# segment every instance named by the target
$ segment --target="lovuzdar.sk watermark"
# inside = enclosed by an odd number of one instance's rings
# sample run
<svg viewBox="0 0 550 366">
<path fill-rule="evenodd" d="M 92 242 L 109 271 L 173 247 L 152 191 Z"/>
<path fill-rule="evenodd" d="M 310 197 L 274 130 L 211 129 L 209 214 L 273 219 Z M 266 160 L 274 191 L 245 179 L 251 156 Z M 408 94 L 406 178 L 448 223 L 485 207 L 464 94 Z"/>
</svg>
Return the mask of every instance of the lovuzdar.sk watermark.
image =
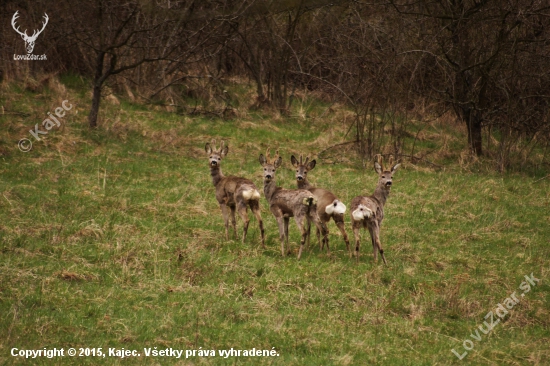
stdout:
<svg viewBox="0 0 550 366">
<path fill-rule="evenodd" d="M 24 55 L 18 55 L 14 54 L 14 60 L 18 61 L 22 60 L 27 61 L 42 61 L 47 60 L 47 56 L 45 54 L 41 55 L 28 54 Z"/>
<path fill-rule="evenodd" d="M 48 15 L 45 12 L 43 17 L 44 19 L 42 27 L 40 30 L 34 30 L 33 34 L 29 36 L 26 29 L 22 32 L 16 22 L 19 16 L 18 11 L 16 11 L 13 16 L 11 23 L 12 27 L 22 38 L 25 43 L 26 55 L 20 55 L 14 54 L 14 60 L 27 60 L 25 61 L 34 60 L 47 60 L 47 56 L 45 54 L 41 55 L 35 55 L 32 53 L 34 49 L 36 40 L 43 31 L 48 23 L 49 19 Z"/>
<path fill-rule="evenodd" d="M 60 120 L 65 116 L 66 112 L 72 109 L 73 105 L 67 102 L 69 101 L 65 99 L 62 103 L 62 107 L 57 107 L 54 111 L 55 115 L 50 112 L 47 113 L 49 118 L 43 120 L 40 127 L 38 123 L 35 125 L 34 130 L 29 130 L 32 137 L 34 137 L 35 141 L 41 141 L 40 135 L 47 135 L 50 130 L 55 127 L 59 128 L 61 124 Z M 33 145 L 31 140 L 27 138 L 22 138 L 18 143 L 19 150 L 23 152 L 27 152 L 31 150 Z"/>
<path fill-rule="evenodd" d="M 534 277 L 532 272 L 530 276 L 526 275 L 524 277 L 526 281 L 523 281 L 519 286 L 519 290 L 523 291 L 518 298 L 516 291 L 497 305 L 494 311 L 490 311 L 485 315 L 483 324 L 478 326 L 470 336 L 473 340 L 465 339 L 463 343 L 464 352 L 460 353 L 453 349 L 450 351 L 461 361 L 474 347 L 474 342 L 471 340 L 481 341 L 484 335 L 486 335 L 495 328 L 514 306 L 518 304 L 521 300 L 532 288 L 531 286 L 536 286 L 540 279 Z"/>
</svg>

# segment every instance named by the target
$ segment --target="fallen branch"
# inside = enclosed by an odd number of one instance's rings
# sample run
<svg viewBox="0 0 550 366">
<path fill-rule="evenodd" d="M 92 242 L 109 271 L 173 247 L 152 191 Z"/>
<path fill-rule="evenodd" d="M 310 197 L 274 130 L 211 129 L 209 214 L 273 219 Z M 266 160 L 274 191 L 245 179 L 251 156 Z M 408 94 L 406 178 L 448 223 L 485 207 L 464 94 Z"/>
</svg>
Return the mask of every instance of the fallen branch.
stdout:
<svg viewBox="0 0 550 366">
<path fill-rule="evenodd" d="M 30 113 L 18 112 L 5 112 L 5 110 L 2 114 L 1 112 L 0 115 L 17 115 L 19 116 L 28 117 L 32 115 Z"/>
<path fill-rule="evenodd" d="M 546 175 L 546 176 L 539 179 L 533 182 L 534 183 L 536 183 L 540 181 L 549 177 L 550 177 L 550 174 Z"/>
<path fill-rule="evenodd" d="M 324 152 L 325 152 L 336 147 L 342 146 L 354 143 L 358 143 L 357 142 L 356 140 L 352 140 L 354 141 L 349 141 L 341 143 L 340 143 L 330 146 L 327 148 L 318 153 L 319 158 Z"/>
<path fill-rule="evenodd" d="M 420 161 L 424 161 L 429 164 L 435 167 L 439 168 L 443 168 L 442 166 L 434 163 L 428 160 L 423 157 L 419 157 L 412 155 L 400 154 L 397 156 L 405 157 L 416 160 Z"/>
</svg>

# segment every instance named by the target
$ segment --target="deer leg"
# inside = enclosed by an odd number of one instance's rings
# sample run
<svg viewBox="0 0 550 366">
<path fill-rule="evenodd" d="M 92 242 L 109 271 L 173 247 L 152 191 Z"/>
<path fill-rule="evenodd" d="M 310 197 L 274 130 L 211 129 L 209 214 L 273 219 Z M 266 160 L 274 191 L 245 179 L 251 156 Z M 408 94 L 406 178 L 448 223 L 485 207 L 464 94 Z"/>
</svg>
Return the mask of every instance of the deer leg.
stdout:
<svg viewBox="0 0 550 366">
<path fill-rule="evenodd" d="M 318 237 L 318 240 L 321 240 L 320 237 L 322 234 L 322 246 L 320 245 L 321 250 L 323 250 L 326 242 L 327 248 L 327 253 L 330 254 L 330 250 L 328 240 L 328 229 L 326 225 L 318 216 L 316 218 L 315 215 L 312 219 L 316 225 Z"/>
<path fill-rule="evenodd" d="M 230 240 L 229 239 L 229 216 L 228 209 L 226 205 L 227 204 L 222 203 L 220 206 L 222 212 L 223 220 L 224 218 L 225 227 L 226 241 Z"/>
<path fill-rule="evenodd" d="M 316 234 L 318 241 L 318 243 L 320 251 L 322 251 L 324 248 L 324 243 L 325 242 L 321 243 L 321 233 L 318 227 L 316 229 Z"/>
<path fill-rule="evenodd" d="M 361 227 L 354 222 L 353 225 L 353 231 L 355 239 L 355 251 L 356 261 L 358 264 L 359 260 L 359 256 L 360 240 L 360 231 L 359 233 L 360 228 Z"/>
<path fill-rule="evenodd" d="M 339 215 L 337 216 L 333 216 L 333 218 L 338 228 L 342 234 L 346 245 L 346 248 L 351 258 L 351 253 L 350 248 L 349 241 L 345 228 L 343 217 L 343 215 Z"/>
<path fill-rule="evenodd" d="M 310 248 L 310 244 L 311 230 L 311 222 L 308 218 L 307 223 L 307 242 L 306 247 L 307 245 L 307 250 L 311 249 Z"/>
<path fill-rule="evenodd" d="M 374 261 L 376 264 L 378 259 L 378 254 L 376 246 L 375 238 L 375 234 L 373 228 L 369 226 L 368 228 L 371 238 L 371 242 L 373 247 L 373 251 Z"/>
<path fill-rule="evenodd" d="M 244 223 L 243 228 L 243 232 L 242 243 L 244 243 L 247 235 L 247 232 L 250 220 L 248 217 L 247 208 L 246 203 L 242 202 L 239 202 L 238 205 L 237 210 L 239 215 L 243 221 Z"/>
<path fill-rule="evenodd" d="M 286 254 L 285 249 L 285 237 L 284 222 L 282 217 L 276 217 L 279 229 L 279 236 L 281 244 L 281 249 L 282 255 L 284 258 Z"/>
<path fill-rule="evenodd" d="M 374 234 L 373 239 L 373 244 L 375 255 L 375 259 L 377 259 L 377 249 L 380 254 L 381 257 L 385 265 L 387 265 L 387 262 L 385 258 L 384 252 L 381 245 L 380 238 L 379 233 L 380 235 L 380 228 L 377 224 L 373 230 Z"/>
<path fill-rule="evenodd" d="M 288 254 L 292 253 L 291 252 L 289 242 L 289 217 L 285 216 L 284 219 L 284 232 L 286 240 L 286 245 L 288 248 Z"/>
<path fill-rule="evenodd" d="M 262 246 L 264 249 L 266 248 L 265 243 L 265 235 L 264 228 L 259 205 L 259 202 L 255 201 L 251 202 L 250 203 L 250 207 L 258 222 L 260 230 Z"/>
<path fill-rule="evenodd" d="M 301 238 L 299 251 L 297 259 L 300 260 L 304 245 L 308 234 L 306 229 L 303 224 L 303 217 L 295 216 L 295 220 L 301 234 Z"/>
<path fill-rule="evenodd" d="M 236 239 L 238 239 L 238 237 L 236 227 L 236 219 L 235 215 L 236 211 L 236 207 L 234 206 L 229 206 L 231 210 L 231 221 L 234 233 Z"/>
<path fill-rule="evenodd" d="M 317 229 L 317 240 L 321 240 L 318 238 L 322 235 L 320 234 L 323 233 L 323 244 L 321 248 L 321 250 L 324 250 L 325 248 L 325 242 L 327 245 L 327 252 L 330 253 L 330 250 L 328 246 L 328 235 L 329 233 L 327 223 L 323 221 L 320 221 L 321 230 Z"/>
<path fill-rule="evenodd" d="M 329 231 L 327 226 L 325 222 L 321 221 L 319 223 L 321 227 L 321 229 L 320 230 L 323 236 L 323 249 L 326 242 L 327 250 L 327 254 L 330 254 L 329 241 L 329 236 L 328 238 Z"/>
</svg>

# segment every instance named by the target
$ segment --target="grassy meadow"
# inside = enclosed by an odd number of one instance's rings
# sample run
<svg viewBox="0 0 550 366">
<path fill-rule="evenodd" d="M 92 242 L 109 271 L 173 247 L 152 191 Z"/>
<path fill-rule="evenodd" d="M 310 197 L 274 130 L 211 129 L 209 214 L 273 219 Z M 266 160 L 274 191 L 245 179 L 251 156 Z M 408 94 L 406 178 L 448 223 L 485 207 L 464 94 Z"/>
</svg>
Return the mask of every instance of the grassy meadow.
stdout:
<svg viewBox="0 0 550 366">
<path fill-rule="evenodd" d="M 395 178 L 380 236 L 389 266 L 374 262 L 368 233 L 363 231 L 360 264 L 350 259 L 335 224 L 329 223 L 331 255 L 312 245 L 297 262 L 299 235 L 293 220 L 290 226 L 292 254 L 281 258 L 277 226 L 262 192 L 262 214 L 266 228 L 267 250 L 261 249 L 258 225 L 252 215 L 247 242 L 225 239 L 223 219 L 215 198 L 204 147 L 212 138 L 227 140 L 230 154 L 222 162 L 223 174 L 249 177 L 262 190 L 262 177 L 257 155 L 278 147 L 284 160 L 276 178 L 281 187 L 295 188 L 290 154 L 318 154 L 330 146 L 352 139 L 347 133 L 353 118 L 343 107 L 308 99 L 296 102 L 291 117 L 248 111 L 242 102 L 234 118 L 224 120 L 208 115 L 182 116 L 161 107 L 142 105 L 109 96 L 102 102 L 100 129 L 88 131 L 86 120 L 90 99 L 88 84 L 79 78 L 66 76 L 35 89 L 14 83 L 1 85 L 0 150 L 0 364 L 47 364 L 237 365 L 248 364 L 285 365 L 550 365 L 550 247 L 550 181 L 545 172 L 500 174 L 464 157 L 466 137 L 462 127 L 435 120 L 417 136 L 416 150 L 435 149 L 439 168 L 404 161 Z M 333 190 L 346 205 L 358 194 L 371 194 L 378 180 L 370 162 L 363 162 L 347 145 L 320 159 L 308 178 L 315 185 Z M 137 349 L 142 356 L 129 358 L 101 357 L 24 358 L 11 356 L 11 349 L 55 348 Z M 144 357 L 143 348 L 190 350 L 275 349 L 279 357 Z M 540 280 L 489 334 L 479 333 L 481 340 L 471 339 L 486 315 L 510 296 L 531 273 Z M 61 127 L 53 129 L 38 142 L 28 132 L 65 100 L 75 105 L 63 119 Z M 20 152 L 16 142 L 23 137 L 33 140 L 33 150 Z M 463 355 L 466 340 L 474 346 L 461 361 L 451 350 Z M 353 235 L 346 212 L 346 228 L 351 240 Z M 243 222 L 237 217 L 237 228 L 240 236 Z M 409 152 L 413 138 L 404 145 Z"/>
</svg>

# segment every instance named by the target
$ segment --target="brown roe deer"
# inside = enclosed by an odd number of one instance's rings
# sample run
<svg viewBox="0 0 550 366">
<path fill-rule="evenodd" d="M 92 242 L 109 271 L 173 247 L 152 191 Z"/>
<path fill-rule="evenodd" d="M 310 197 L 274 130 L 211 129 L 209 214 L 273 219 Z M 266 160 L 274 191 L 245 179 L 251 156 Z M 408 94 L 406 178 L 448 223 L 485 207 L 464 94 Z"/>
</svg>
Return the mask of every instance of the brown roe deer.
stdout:
<svg viewBox="0 0 550 366">
<path fill-rule="evenodd" d="M 300 154 L 300 160 L 296 159 L 292 154 L 291 159 L 292 164 L 296 170 L 295 178 L 296 176 L 297 185 L 299 189 L 305 189 L 311 192 L 317 200 L 317 212 L 322 222 L 324 222 L 326 226 L 332 217 L 336 225 L 342 234 L 346 245 L 346 248 L 351 256 L 348 236 L 345 230 L 344 219 L 344 214 L 346 210 L 346 206 L 331 192 L 325 189 L 313 187 L 309 182 L 307 176 L 308 172 L 315 168 L 316 164 L 316 160 L 309 161 L 309 157 L 306 157 L 305 161 L 303 161 L 303 156 Z M 319 230 L 317 230 L 318 243 L 321 250 L 322 250 Z M 327 239 L 327 252 L 330 252 L 328 244 L 328 236 Z M 327 228 L 327 236 L 328 234 L 328 226 Z"/>
<path fill-rule="evenodd" d="M 377 155 L 374 164 L 374 168 L 379 177 L 378 183 L 374 193 L 370 196 L 358 196 L 353 199 L 351 203 L 351 211 L 352 225 L 356 246 L 355 251 L 357 263 L 359 260 L 360 232 L 361 227 L 367 228 L 370 234 L 373 247 L 374 260 L 377 261 L 378 251 L 384 263 L 387 264 L 380 240 L 380 227 L 384 217 L 384 206 L 391 191 L 393 175 L 400 165 L 400 164 L 393 165 L 393 155 L 389 159 L 389 169 L 383 168 L 381 155 Z"/>
<path fill-rule="evenodd" d="M 260 199 L 260 193 L 252 181 L 247 179 L 233 176 L 224 176 L 221 170 L 221 160 L 228 154 L 228 146 L 224 146 L 223 140 L 219 149 L 217 150 L 213 141 L 213 147 L 207 142 L 205 146 L 205 150 L 209 157 L 209 163 L 212 180 L 215 187 L 216 197 L 221 209 L 225 224 L 226 240 L 229 240 L 229 220 L 230 216 L 236 239 L 237 237 L 235 211 L 237 211 L 244 222 L 242 242 L 245 241 L 249 224 L 247 209 L 249 207 L 255 216 L 258 222 L 260 230 L 262 246 L 265 248 L 265 237 L 264 228 L 261 216 L 259 201 Z"/>
<path fill-rule="evenodd" d="M 281 167 L 282 159 L 277 151 L 275 156 L 271 161 L 269 155 L 269 149 L 267 149 L 265 158 L 261 153 L 258 159 L 263 168 L 264 184 L 264 194 L 270 206 L 270 210 L 276 219 L 278 224 L 282 255 L 285 256 L 285 238 L 288 248 L 288 232 L 289 218 L 294 217 L 301 235 L 300 247 L 298 255 L 298 259 L 300 259 L 308 233 L 304 225 L 305 220 L 309 223 L 313 222 L 316 226 L 323 236 L 323 241 L 327 240 L 327 233 L 326 226 L 320 219 L 317 213 L 317 203 L 312 193 L 306 190 L 298 189 L 294 190 L 284 189 L 276 185 L 275 173 L 277 168 Z"/>
</svg>

